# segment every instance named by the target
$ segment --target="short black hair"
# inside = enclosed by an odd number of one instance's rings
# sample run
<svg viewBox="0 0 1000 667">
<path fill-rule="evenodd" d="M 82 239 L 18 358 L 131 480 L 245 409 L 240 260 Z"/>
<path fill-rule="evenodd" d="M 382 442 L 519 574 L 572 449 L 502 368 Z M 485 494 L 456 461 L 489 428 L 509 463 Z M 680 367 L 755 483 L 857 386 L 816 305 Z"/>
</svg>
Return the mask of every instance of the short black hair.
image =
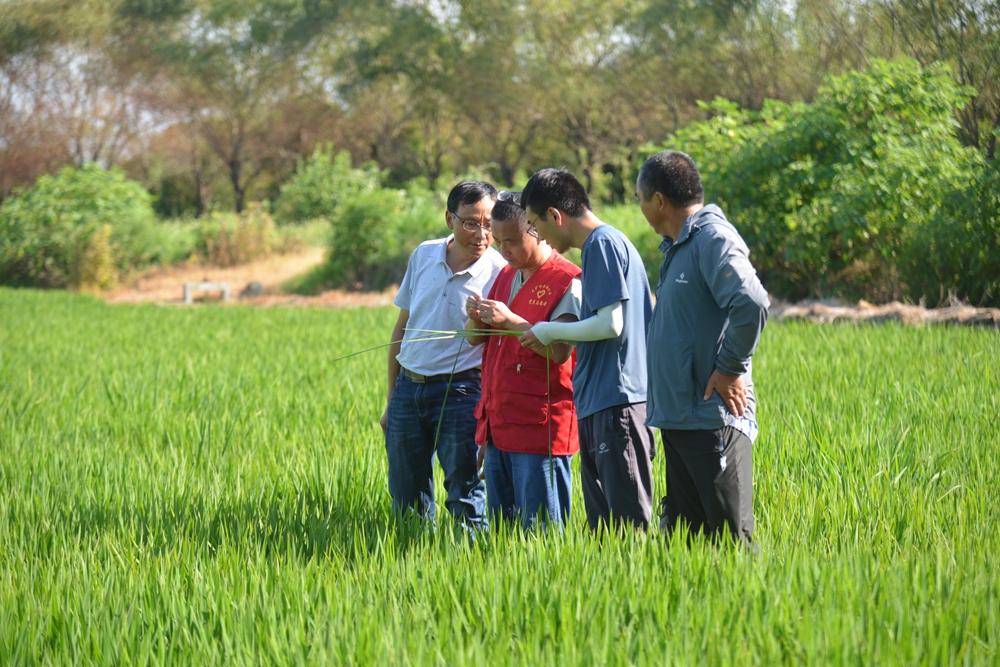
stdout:
<svg viewBox="0 0 1000 667">
<path fill-rule="evenodd" d="M 685 208 L 692 205 L 703 203 L 704 197 L 700 176 L 693 160 L 688 154 L 674 150 L 666 150 L 654 154 L 645 161 L 640 169 L 637 179 L 637 187 L 641 192 L 643 199 L 648 200 L 658 191 L 676 208 Z"/>
<path fill-rule="evenodd" d="M 492 222 L 494 225 L 499 222 L 513 221 L 517 222 L 518 231 L 525 232 L 529 227 L 527 212 L 520 205 L 515 199 L 505 199 L 497 202 L 492 211 Z"/>
<path fill-rule="evenodd" d="M 580 217 L 591 208 L 589 198 L 584 187 L 574 175 L 565 169 L 546 168 L 536 172 L 530 178 L 521 195 L 521 206 L 526 210 L 530 207 L 537 212 L 544 212 L 551 208 L 556 208 L 571 217 Z"/>
<path fill-rule="evenodd" d="M 498 197 L 498 193 L 495 187 L 489 183 L 478 181 L 463 181 L 454 186 L 449 194 L 447 202 L 447 210 L 455 215 L 458 208 L 462 206 L 473 205 L 486 198 L 495 202 Z"/>
</svg>

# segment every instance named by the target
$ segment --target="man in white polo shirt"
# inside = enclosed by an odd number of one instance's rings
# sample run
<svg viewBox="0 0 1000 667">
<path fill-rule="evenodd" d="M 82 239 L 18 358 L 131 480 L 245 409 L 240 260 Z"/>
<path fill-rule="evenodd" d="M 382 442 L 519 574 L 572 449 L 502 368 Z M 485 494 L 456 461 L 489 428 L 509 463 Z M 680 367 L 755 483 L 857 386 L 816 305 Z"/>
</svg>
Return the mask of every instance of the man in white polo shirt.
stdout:
<svg viewBox="0 0 1000 667">
<path fill-rule="evenodd" d="M 488 528 L 484 483 L 478 478 L 475 407 L 480 398 L 481 347 L 471 346 L 462 338 L 417 342 L 407 342 L 420 334 L 414 330 L 464 330 L 467 297 L 487 294 L 500 270 L 507 264 L 492 246 L 491 213 L 499 194 L 491 184 L 480 182 L 461 182 L 452 189 L 447 201 L 446 223 L 453 233 L 450 237 L 423 242 L 411 256 L 394 304 L 401 309 L 393 331 L 389 350 L 387 408 L 380 422 L 385 434 L 393 512 L 411 510 L 433 522 L 436 511 L 432 463 L 435 449 L 445 477 L 446 507 L 457 521 L 475 530 Z"/>
</svg>

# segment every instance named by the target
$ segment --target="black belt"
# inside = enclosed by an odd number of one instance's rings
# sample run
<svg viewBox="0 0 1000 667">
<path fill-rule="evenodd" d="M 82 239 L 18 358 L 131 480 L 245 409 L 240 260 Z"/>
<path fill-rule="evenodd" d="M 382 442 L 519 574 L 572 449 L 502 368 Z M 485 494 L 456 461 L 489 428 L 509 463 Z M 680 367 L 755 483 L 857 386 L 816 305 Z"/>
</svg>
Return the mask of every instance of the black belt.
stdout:
<svg viewBox="0 0 1000 667">
<path fill-rule="evenodd" d="M 481 370 L 476 368 L 450 374 L 430 375 L 424 375 L 410 371 L 404 367 L 401 370 L 402 374 L 415 383 L 421 383 L 448 382 L 449 378 L 453 382 L 458 381 L 479 380 L 481 377 Z"/>
</svg>

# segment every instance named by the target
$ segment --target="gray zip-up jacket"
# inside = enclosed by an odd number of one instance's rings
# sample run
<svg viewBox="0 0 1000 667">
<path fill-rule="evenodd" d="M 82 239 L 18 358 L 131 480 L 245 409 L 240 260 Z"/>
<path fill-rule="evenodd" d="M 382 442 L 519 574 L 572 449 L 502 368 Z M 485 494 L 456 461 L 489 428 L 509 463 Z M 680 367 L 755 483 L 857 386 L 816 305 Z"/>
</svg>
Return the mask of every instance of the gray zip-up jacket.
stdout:
<svg viewBox="0 0 1000 667">
<path fill-rule="evenodd" d="M 751 371 L 751 359 L 767 320 L 769 299 L 749 260 L 747 246 L 717 205 L 707 205 L 688 218 L 675 242 L 665 237 L 661 247 L 664 259 L 656 292 L 657 302 L 648 330 L 647 345 L 648 388 L 647 395 L 647 425 L 660 428 L 683 430 L 717 430 L 728 425 L 747 426 L 729 413 L 717 391 L 706 401 L 702 399 L 710 376 L 715 369 L 726 375 L 744 375 L 749 404 L 745 418 L 755 423 L 755 401 Z"/>
</svg>

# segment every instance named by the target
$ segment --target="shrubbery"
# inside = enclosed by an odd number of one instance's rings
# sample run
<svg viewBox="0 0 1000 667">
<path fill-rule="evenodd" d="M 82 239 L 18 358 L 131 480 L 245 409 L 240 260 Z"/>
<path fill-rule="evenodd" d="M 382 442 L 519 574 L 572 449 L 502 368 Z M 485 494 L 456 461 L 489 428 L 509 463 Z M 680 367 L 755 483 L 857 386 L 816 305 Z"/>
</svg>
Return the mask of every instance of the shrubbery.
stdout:
<svg viewBox="0 0 1000 667">
<path fill-rule="evenodd" d="M 949 290 L 975 303 L 996 303 L 1000 295 L 1000 160 L 992 160 L 980 165 L 969 182 L 955 189 L 943 203 L 936 220 L 915 230 L 910 247 L 908 272 L 914 293 L 930 295 L 932 301 L 946 296 Z"/>
<path fill-rule="evenodd" d="M 696 160 L 706 187 L 706 200 L 719 203 L 744 235 L 766 288 L 781 297 L 797 299 L 809 296 L 840 296 L 881 301 L 900 297 L 937 299 L 951 289 L 975 302 L 1000 295 L 1000 265 L 996 251 L 998 207 L 996 165 L 987 165 L 977 150 L 963 148 L 956 138 L 953 111 L 968 100 L 973 91 L 958 86 L 942 66 L 922 68 L 912 61 L 877 62 L 871 69 L 832 79 L 813 105 L 768 102 L 762 112 L 742 111 L 722 99 L 707 107 L 716 116 L 679 131 L 665 146 L 685 150 Z"/>
<path fill-rule="evenodd" d="M 112 286 L 123 272 L 160 260 L 165 248 L 152 211 L 150 194 L 139 184 L 129 180 L 118 169 L 106 170 L 94 164 L 89 164 L 80 169 L 65 168 L 57 176 L 44 176 L 31 188 L 5 200 L 0 207 L 0 280 L 3 284 L 54 287 L 77 286 L 106 288 Z"/>
<path fill-rule="evenodd" d="M 78 169 L 66 168 L 56 176 L 43 176 L 31 189 L 18 193 L 0 204 L 0 283 L 15 286 L 111 288 L 127 273 L 152 265 L 195 260 L 218 266 L 231 266 L 249 262 L 275 252 L 290 252 L 303 246 L 295 233 L 282 233 L 261 204 L 251 204 L 242 215 L 215 212 L 197 221 L 158 222 L 153 213 L 150 194 L 137 182 L 129 180 L 117 169 L 105 170 L 93 163 Z"/>
<path fill-rule="evenodd" d="M 329 276 L 332 285 L 358 289 L 381 289 L 400 282 L 405 272 L 409 256 L 420 242 L 446 234 L 443 209 L 435 205 L 433 195 L 428 191 L 418 190 L 402 191 L 379 188 L 375 190 L 350 196 L 339 205 L 332 226 L 329 255 Z"/>
<path fill-rule="evenodd" d="M 279 250 L 283 251 L 287 250 L 285 239 L 278 233 L 273 219 L 258 202 L 250 205 L 241 214 L 214 212 L 197 222 L 197 242 L 193 252 L 196 256 L 213 266 L 226 267 L 235 266 L 253 261 Z"/>
<path fill-rule="evenodd" d="M 402 280 L 409 256 L 420 242 L 447 234 L 441 202 L 447 195 L 447 191 L 436 192 L 416 180 L 405 191 L 382 188 L 380 171 L 373 162 L 354 168 L 348 151 L 334 152 L 331 146 L 319 147 L 309 159 L 299 164 L 296 173 L 283 187 L 274 207 L 276 220 L 282 224 L 300 223 L 307 220 L 324 219 L 330 226 L 328 262 L 311 276 L 302 280 L 298 288 L 308 292 L 331 287 L 345 287 L 349 289 L 382 289 Z M 450 184 L 462 179 L 440 179 Z"/>
<path fill-rule="evenodd" d="M 680 148 L 695 157 L 706 187 L 706 199 L 720 204 L 746 239 L 763 282 L 771 293 L 787 299 L 836 296 L 881 301 L 902 297 L 934 304 L 951 293 L 976 303 L 996 302 L 1000 293 L 1000 166 L 957 142 L 954 109 L 966 103 L 974 91 L 958 86 L 942 66 L 923 67 L 902 59 L 831 79 L 812 105 L 768 102 L 760 112 L 742 110 L 722 99 L 704 107 L 713 117 L 678 131 L 663 147 Z M 374 164 L 353 168 L 348 152 L 319 148 L 283 187 L 275 206 L 275 218 L 285 223 L 313 220 L 312 226 L 292 225 L 279 229 L 264 207 L 253 205 L 242 215 L 215 213 L 194 222 L 157 223 L 146 190 L 117 171 L 91 165 L 40 178 L 34 187 L 4 201 L 0 209 L 0 282 L 13 285 L 110 287 L 126 272 L 151 264 L 196 259 L 227 267 L 300 245 L 298 233 L 329 225 L 329 260 L 310 282 L 311 286 L 381 289 L 402 279 L 410 253 L 421 241 L 445 235 L 443 203 L 447 189 L 436 192 L 415 181 L 405 192 L 383 188 Z M 605 208 L 599 214 L 633 238 L 654 281 L 660 261 L 659 240 L 634 206 Z M 450 187 L 457 179 L 442 178 L 438 185 Z"/>
<path fill-rule="evenodd" d="M 281 224 L 298 223 L 317 218 L 333 219 L 336 214 L 338 205 L 352 195 L 372 192 L 380 187 L 380 173 L 375 163 L 366 163 L 358 168 L 353 168 L 350 153 L 342 150 L 334 156 L 332 146 L 317 148 L 309 159 L 299 163 L 296 172 L 289 181 L 285 183 L 275 204 L 275 216 Z"/>
</svg>

